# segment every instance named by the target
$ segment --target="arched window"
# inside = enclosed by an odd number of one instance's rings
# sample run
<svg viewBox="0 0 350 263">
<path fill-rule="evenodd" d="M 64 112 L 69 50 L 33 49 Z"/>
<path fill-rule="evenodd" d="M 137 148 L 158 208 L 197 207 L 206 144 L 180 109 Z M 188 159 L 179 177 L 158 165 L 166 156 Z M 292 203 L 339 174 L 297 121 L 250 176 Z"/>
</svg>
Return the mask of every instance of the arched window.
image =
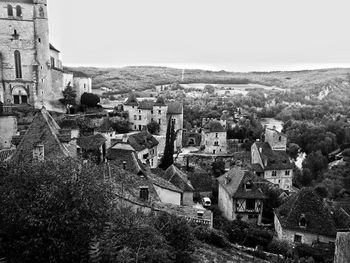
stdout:
<svg viewBox="0 0 350 263">
<path fill-rule="evenodd" d="M 13 14 L 13 9 L 12 5 L 9 4 L 7 7 L 8 16 L 11 16 L 12 18 Z"/>
<path fill-rule="evenodd" d="M 39 17 L 43 18 L 44 16 L 44 10 L 42 6 L 40 6 L 39 9 Z"/>
<path fill-rule="evenodd" d="M 22 74 L 21 61 L 21 55 L 19 51 L 17 50 L 14 52 L 15 62 L 16 78 L 22 78 Z"/>
<path fill-rule="evenodd" d="M 16 8 L 16 15 L 17 17 L 21 17 L 22 15 L 22 10 L 21 6 L 17 5 Z"/>
</svg>

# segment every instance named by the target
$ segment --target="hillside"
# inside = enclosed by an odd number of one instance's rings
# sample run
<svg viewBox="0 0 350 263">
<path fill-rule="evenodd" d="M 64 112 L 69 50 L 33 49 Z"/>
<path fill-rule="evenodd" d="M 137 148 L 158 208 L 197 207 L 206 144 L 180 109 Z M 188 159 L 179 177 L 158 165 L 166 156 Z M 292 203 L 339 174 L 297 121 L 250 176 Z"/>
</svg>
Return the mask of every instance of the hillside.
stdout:
<svg viewBox="0 0 350 263">
<path fill-rule="evenodd" d="M 232 84 L 256 83 L 271 86 L 277 86 L 281 88 L 293 88 L 312 89 L 319 86 L 336 85 L 350 79 L 350 69 L 331 69 L 311 70 L 297 71 L 259 72 L 241 73 L 222 71 L 211 71 L 192 69 L 186 70 L 183 83 L 209 83 Z M 133 67 L 113 68 L 78 67 L 69 69 L 81 71 L 92 77 L 93 81 L 93 88 L 96 89 L 103 87 L 111 88 L 115 91 L 127 90 L 143 90 L 154 86 L 155 85 L 166 84 L 176 82 L 181 82 L 182 74 L 182 69 L 178 69 L 165 67 L 137 66 Z"/>
</svg>

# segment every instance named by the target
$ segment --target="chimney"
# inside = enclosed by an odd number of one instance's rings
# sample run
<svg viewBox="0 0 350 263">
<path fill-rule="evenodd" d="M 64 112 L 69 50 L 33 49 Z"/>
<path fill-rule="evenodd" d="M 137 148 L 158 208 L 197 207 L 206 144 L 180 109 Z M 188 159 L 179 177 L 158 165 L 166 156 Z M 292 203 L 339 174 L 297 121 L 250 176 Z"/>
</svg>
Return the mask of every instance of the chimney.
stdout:
<svg viewBox="0 0 350 263">
<path fill-rule="evenodd" d="M 128 137 L 125 133 L 122 138 L 122 142 L 127 142 L 128 138 Z"/>
</svg>

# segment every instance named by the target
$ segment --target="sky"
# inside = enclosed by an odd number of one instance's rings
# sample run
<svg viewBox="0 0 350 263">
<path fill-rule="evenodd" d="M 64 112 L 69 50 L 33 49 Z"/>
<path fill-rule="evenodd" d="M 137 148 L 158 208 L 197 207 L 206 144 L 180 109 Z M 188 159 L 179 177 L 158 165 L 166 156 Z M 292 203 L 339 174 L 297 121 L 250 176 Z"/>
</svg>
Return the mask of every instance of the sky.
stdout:
<svg viewBox="0 0 350 263">
<path fill-rule="evenodd" d="M 151 65 L 170 66 L 182 68 L 196 68 L 237 71 L 272 70 L 292 70 L 331 67 L 350 67 L 350 0 L 344 0 L 183 0 L 48 0 L 50 35 L 51 43 L 62 52 L 61 57 L 65 66 L 85 66 L 118 67 L 132 65 Z"/>
</svg>

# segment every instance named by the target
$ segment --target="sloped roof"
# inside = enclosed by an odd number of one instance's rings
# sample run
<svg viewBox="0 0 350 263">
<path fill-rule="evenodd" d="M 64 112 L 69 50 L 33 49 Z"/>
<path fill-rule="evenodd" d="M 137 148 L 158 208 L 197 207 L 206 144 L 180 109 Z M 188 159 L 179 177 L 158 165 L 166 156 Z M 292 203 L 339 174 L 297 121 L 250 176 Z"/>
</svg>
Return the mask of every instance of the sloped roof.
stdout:
<svg viewBox="0 0 350 263">
<path fill-rule="evenodd" d="M 28 3 L 30 4 L 34 3 L 33 0 L 6 0 L 6 2 L 22 3 Z"/>
<path fill-rule="evenodd" d="M 326 206 L 321 197 L 318 196 L 313 189 L 309 188 L 304 188 L 294 195 L 290 196 L 283 205 L 276 209 L 275 208 L 275 213 L 281 224 L 283 228 L 297 230 L 310 233 L 329 236 L 335 236 L 337 231 L 337 227 L 331 210 Z M 299 224 L 300 219 L 303 215 L 306 220 L 306 227 L 300 227 Z"/>
<path fill-rule="evenodd" d="M 159 96 L 156 101 L 154 105 L 155 106 L 166 106 L 165 102 L 163 97 Z"/>
<path fill-rule="evenodd" d="M 44 154 L 45 158 L 55 158 L 66 157 L 70 156 L 68 149 L 61 143 L 58 137 L 60 128 L 56 122 L 44 107 L 35 115 L 35 116 L 31 124 L 25 134 L 22 138 L 12 158 L 12 159 L 16 160 L 21 159 L 32 160 L 33 156 L 33 151 L 34 147 L 38 144 L 42 144 L 44 147 Z"/>
<path fill-rule="evenodd" d="M 113 160 L 115 164 L 119 165 L 119 166 L 123 167 L 123 162 L 125 162 L 126 170 L 134 174 L 144 174 L 146 173 L 144 165 L 141 163 L 137 156 L 134 148 L 128 143 L 119 142 L 107 150 L 107 153 L 106 158 L 109 160 Z"/>
<path fill-rule="evenodd" d="M 172 101 L 168 103 L 168 114 L 174 114 L 172 115 L 181 114 L 183 113 L 183 107 L 182 103 L 176 102 L 177 101 Z"/>
<path fill-rule="evenodd" d="M 161 175 L 164 179 L 170 182 L 180 189 L 185 192 L 192 192 L 195 190 L 194 189 L 191 183 L 188 179 L 187 175 L 179 169 L 174 165 L 172 165 L 168 167 L 164 174 Z"/>
<path fill-rule="evenodd" d="M 254 164 L 252 164 L 252 167 L 253 171 L 258 172 L 264 172 L 264 171 L 260 164 L 258 163 Z"/>
<path fill-rule="evenodd" d="M 77 145 L 83 149 L 86 150 L 96 150 L 100 148 L 107 140 L 106 139 L 103 135 L 99 134 L 89 136 L 81 137 L 80 136 L 77 140 Z"/>
<path fill-rule="evenodd" d="M 81 78 L 90 78 L 90 76 L 89 76 L 83 72 L 79 71 L 72 71 L 74 77 Z"/>
<path fill-rule="evenodd" d="M 207 192 L 212 191 L 212 187 L 213 183 L 211 176 L 208 173 L 199 171 L 200 172 L 196 172 L 196 171 L 192 173 L 191 174 L 190 172 L 188 177 L 191 183 L 195 190 L 195 191 L 202 192 Z"/>
<path fill-rule="evenodd" d="M 253 143 L 256 144 L 259 153 L 264 165 L 264 170 L 276 170 L 293 169 L 293 165 L 290 161 L 289 157 L 285 151 L 275 151 L 273 150 L 268 142 L 257 142 Z"/>
<path fill-rule="evenodd" d="M 159 176 L 150 172 L 148 173 L 147 174 L 147 178 L 152 181 L 153 184 L 166 189 L 180 193 L 183 193 L 183 191 L 170 182 Z"/>
<path fill-rule="evenodd" d="M 138 106 L 139 104 L 139 103 L 134 93 L 131 93 L 128 98 L 125 102 L 124 105 L 129 106 Z"/>
<path fill-rule="evenodd" d="M 205 124 L 203 128 L 208 131 L 211 132 L 226 132 L 225 130 L 219 121 L 216 121 L 212 120 Z"/>
<path fill-rule="evenodd" d="M 60 53 L 61 52 L 57 49 L 50 43 L 49 46 L 50 50 L 52 50 Z"/>
<path fill-rule="evenodd" d="M 235 167 L 217 179 L 219 183 L 226 191 L 230 197 L 235 198 L 244 198 L 265 199 L 266 197 L 254 182 L 254 177 L 249 172 L 238 167 Z M 252 184 L 252 190 L 245 190 L 245 184 L 249 182 Z"/>
<path fill-rule="evenodd" d="M 131 135 L 129 137 L 128 141 L 133 148 L 137 151 L 141 151 L 147 148 L 150 149 L 158 145 L 159 143 L 154 136 L 147 131 L 142 131 L 142 132 Z"/>
<path fill-rule="evenodd" d="M 150 100 L 143 100 L 139 102 L 139 106 L 138 107 L 139 109 L 152 110 L 155 103 L 154 101 Z"/>
</svg>

